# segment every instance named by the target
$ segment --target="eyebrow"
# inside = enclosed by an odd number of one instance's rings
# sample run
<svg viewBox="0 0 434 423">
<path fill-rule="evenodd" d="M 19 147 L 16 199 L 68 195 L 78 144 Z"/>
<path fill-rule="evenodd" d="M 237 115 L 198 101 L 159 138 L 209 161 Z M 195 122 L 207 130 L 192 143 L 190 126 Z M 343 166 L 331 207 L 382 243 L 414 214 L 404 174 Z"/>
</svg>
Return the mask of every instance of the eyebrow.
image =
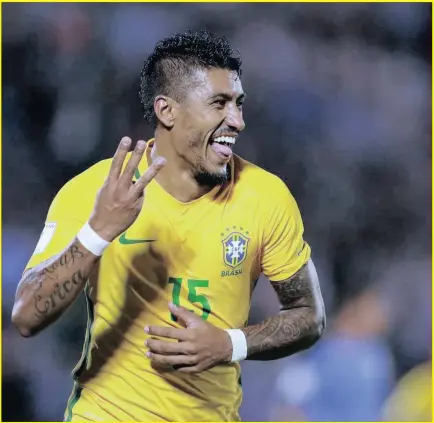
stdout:
<svg viewBox="0 0 434 423">
<path fill-rule="evenodd" d="M 212 100 L 219 98 L 222 98 L 227 101 L 231 101 L 233 96 L 227 93 L 220 93 L 211 97 L 211 101 Z M 247 96 L 246 93 L 242 93 L 237 97 L 236 101 L 245 100 L 246 96 Z"/>
</svg>

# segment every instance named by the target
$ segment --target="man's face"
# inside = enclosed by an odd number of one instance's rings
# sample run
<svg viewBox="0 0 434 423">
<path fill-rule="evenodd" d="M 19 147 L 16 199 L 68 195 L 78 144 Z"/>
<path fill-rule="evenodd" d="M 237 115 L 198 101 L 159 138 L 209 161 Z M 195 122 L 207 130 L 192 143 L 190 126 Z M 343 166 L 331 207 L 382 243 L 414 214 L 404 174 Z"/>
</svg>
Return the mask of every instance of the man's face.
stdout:
<svg viewBox="0 0 434 423">
<path fill-rule="evenodd" d="M 224 69 L 210 68 L 212 69 L 199 69 L 194 73 L 188 93 L 180 104 L 175 124 L 173 128 L 177 153 L 192 166 L 194 176 L 199 183 L 206 185 L 214 185 L 224 183 L 227 178 L 227 167 L 232 155 L 232 149 L 237 137 L 245 126 L 242 114 L 242 107 L 245 95 L 243 91 L 240 79 L 236 72 Z"/>
</svg>

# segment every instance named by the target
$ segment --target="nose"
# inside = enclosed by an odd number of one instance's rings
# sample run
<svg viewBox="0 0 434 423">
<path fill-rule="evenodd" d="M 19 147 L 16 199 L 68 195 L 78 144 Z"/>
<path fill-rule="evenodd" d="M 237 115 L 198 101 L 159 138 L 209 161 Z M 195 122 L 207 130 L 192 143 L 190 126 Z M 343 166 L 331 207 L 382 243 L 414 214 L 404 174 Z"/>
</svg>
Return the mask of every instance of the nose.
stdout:
<svg viewBox="0 0 434 423">
<path fill-rule="evenodd" d="M 243 117 L 242 111 L 237 107 L 236 107 L 229 109 L 226 118 L 226 123 L 228 127 L 238 132 L 241 132 L 245 127 L 245 123 Z"/>
</svg>

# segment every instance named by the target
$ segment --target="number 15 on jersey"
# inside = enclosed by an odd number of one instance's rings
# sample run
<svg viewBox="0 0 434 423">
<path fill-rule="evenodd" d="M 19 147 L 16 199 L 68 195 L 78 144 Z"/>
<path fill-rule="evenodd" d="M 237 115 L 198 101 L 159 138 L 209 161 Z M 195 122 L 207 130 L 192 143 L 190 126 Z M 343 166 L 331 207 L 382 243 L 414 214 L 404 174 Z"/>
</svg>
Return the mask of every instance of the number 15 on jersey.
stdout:
<svg viewBox="0 0 434 423">
<path fill-rule="evenodd" d="M 199 303 L 202 307 L 203 311 L 201 317 L 203 320 L 207 320 L 209 315 L 211 312 L 211 306 L 209 301 L 207 297 L 203 294 L 197 294 L 197 288 L 208 288 L 209 284 L 208 280 L 187 279 L 186 283 L 188 288 L 188 301 L 192 303 Z M 182 278 L 174 278 L 170 277 L 168 282 L 173 285 L 172 297 L 172 301 L 175 305 L 180 306 L 180 296 L 183 280 Z M 171 317 L 172 321 L 177 321 L 177 319 L 171 312 Z"/>
</svg>

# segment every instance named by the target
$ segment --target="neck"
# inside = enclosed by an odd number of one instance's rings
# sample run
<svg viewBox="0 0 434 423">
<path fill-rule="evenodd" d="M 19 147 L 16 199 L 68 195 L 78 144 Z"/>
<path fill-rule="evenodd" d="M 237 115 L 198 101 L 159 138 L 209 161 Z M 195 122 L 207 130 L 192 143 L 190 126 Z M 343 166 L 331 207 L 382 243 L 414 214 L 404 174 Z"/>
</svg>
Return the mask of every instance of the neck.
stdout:
<svg viewBox="0 0 434 423">
<path fill-rule="evenodd" d="M 164 157 L 167 161 L 165 165 L 155 178 L 156 182 L 167 192 L 173 197 L 182 202 L 191 202 L 211 191 L 212 187 L 200 185 L 193 176 L 193 170 L 189 164 L 178 155 L 171 145 L 170 139 L 157 131 L 155 135 L 155 140 L 150 154 L 152 162 L 159 156 Z"/>
</svg>

